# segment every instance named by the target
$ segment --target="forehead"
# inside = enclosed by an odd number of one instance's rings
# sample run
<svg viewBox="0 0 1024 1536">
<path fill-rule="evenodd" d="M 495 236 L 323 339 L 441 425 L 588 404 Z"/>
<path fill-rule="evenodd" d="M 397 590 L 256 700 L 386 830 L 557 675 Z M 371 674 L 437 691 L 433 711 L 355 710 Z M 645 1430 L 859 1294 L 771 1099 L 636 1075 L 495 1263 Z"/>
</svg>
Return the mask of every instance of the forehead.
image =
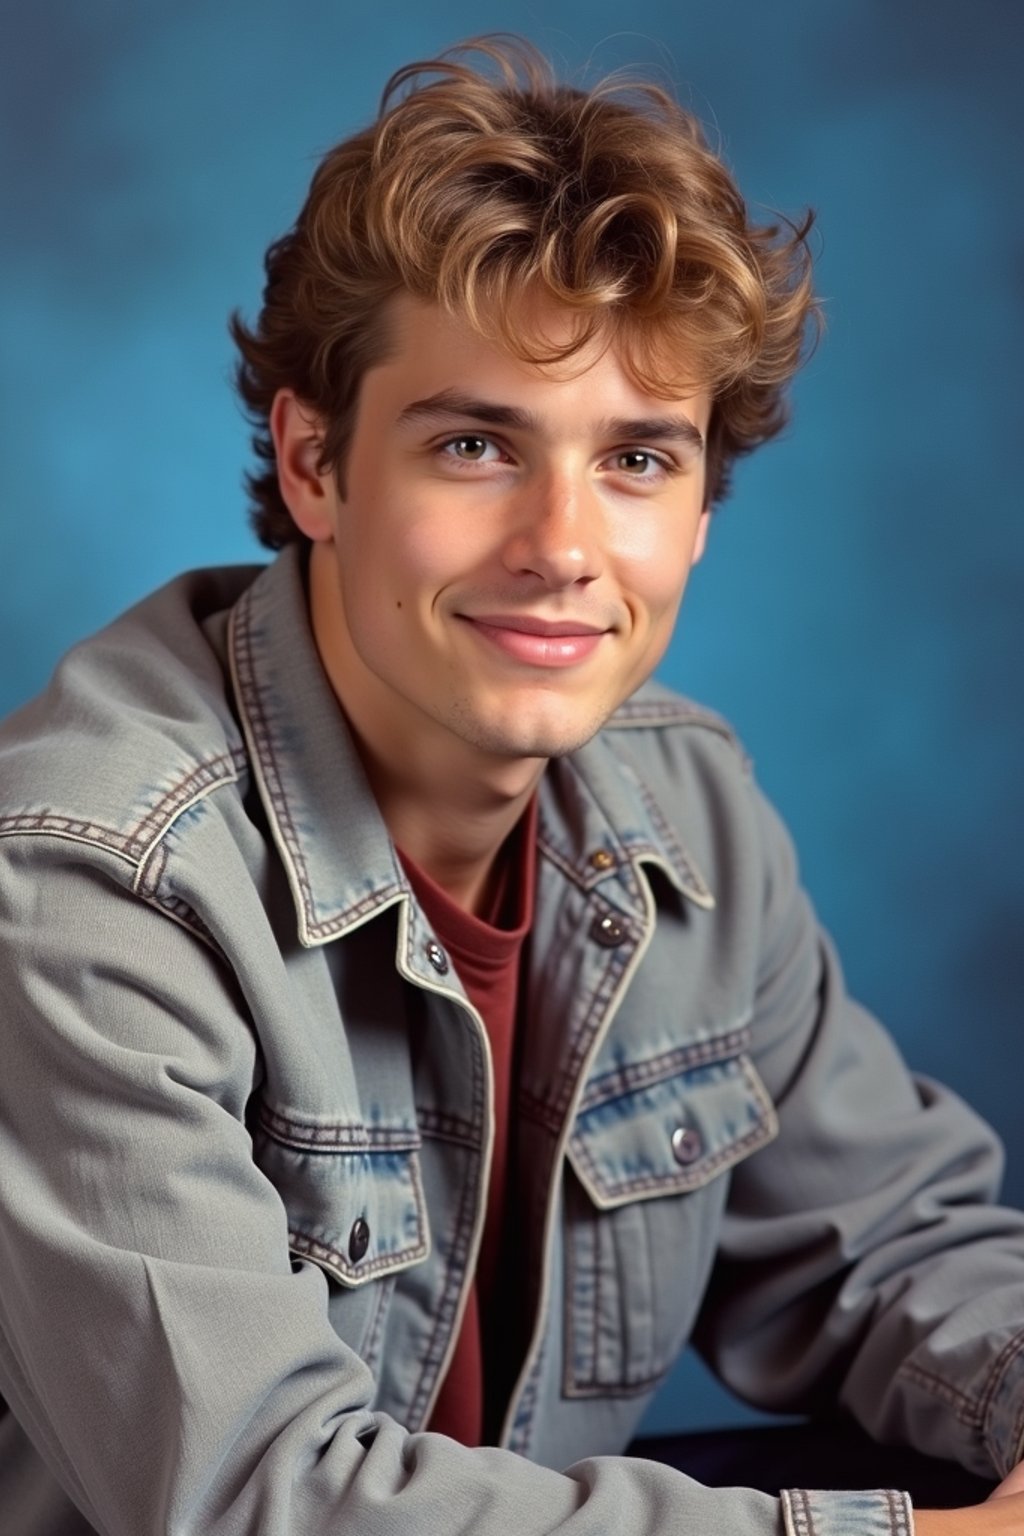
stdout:
<svg viewBox="0 0 1024 1536">
<path fill-rule="evenodd" d="M 662 415 L 667 406 L 683 407 L 706 422 L 711 403 L 710 393 L 698 385 L 681 384 L 678 394 L 655 393 L 637 378 L 627 343 L 603 327 L 571 356 L 556 359 L 551 355 L 579 341 L 580 321 L 576 312 L 552 302 L 524 304 L 517 315 L 518 335 L 540 361 L 520 356 L 499 337 L 482 333 L 467 317 L 453 314 L 440 305 L 401 294 L 391 301 L 386 318 L 389 342 L 386 357 L 365 376 L 364 387 L 372 396 L 385 396 L 403 412 L 412 401 L 439 394 L 486 399 L 543 410 L 557 409 L 560 401 L 576 411 L 586 401 L 588 417 Z"/>
</svg>

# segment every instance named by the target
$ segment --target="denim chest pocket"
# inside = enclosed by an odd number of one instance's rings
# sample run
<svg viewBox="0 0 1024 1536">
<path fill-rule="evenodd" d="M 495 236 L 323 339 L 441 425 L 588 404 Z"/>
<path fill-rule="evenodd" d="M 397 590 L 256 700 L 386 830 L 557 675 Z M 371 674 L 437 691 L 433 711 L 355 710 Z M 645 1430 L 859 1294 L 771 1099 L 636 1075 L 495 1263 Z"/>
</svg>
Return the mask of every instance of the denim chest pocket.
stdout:
<svg viewBox="0 0 1024 1536">
<path fill-rule="evenodd" d="M 258 1166 L 277 1188 L 287 1211 L 289 1250 L 296 1256 L 313 1261 L 342 1286 L 351 1289 L 393 1274 L 423 1261 L 430 1252 L 429 1228 L 419 1165 L 420 1136 L 416 1128 L 354 1125 L 340 1126 L 304 1121 L 262 1106 L 254 1129 L 253 1154 Z"/>
<path fill-rule="evenodd" d="M 748 1031 L 736 1028 L 650 1060 L 614 1069 L 592 1080 L 584 1096 L 567 1150 L 571 1171 L 566 1184 L 566 1339 L 563 1386 L 566 1396 L 627 1395 L 650 1390 L 674 1363 L 692 1328 L 713 1260 L 729 1181 L 718 1176 L 778 1134 L 773 1103 L 744 1049 Z"/>
</svg>

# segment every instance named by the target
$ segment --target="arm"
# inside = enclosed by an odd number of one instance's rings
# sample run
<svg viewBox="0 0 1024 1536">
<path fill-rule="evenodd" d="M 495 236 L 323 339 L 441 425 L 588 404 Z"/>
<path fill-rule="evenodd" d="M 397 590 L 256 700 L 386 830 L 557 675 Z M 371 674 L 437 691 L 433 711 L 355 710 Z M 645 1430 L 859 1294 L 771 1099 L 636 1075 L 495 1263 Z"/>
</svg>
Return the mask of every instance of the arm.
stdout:
<svg viewBox="0 0 1024 1536">
<path fill-rule="evenodd" d="M 616 1458 L 586 1461 L 562 1475 L 497 1449 L 467 1450 L 436 1434 L 413 1434 L 373 1410 L 371 1372 L 329 1327 L 325 1276 L 290 1260 L 282 1202 L 252 1161 L 244 1114 L 262 1068 L 238 983 L 210 947 L 115 884 L 111 866 L 70 862 L 67 844 L 35 837 L 0 857 L 0 1157 L 0 1389 L 58 1481 L 103 1535 L 306 1536 L 351 1531 L 367 1536 L 461 1532 L 581 1535 L 715 1531 L 720 1536 L 775 1536 L 781 1529 L 780 1502 L 746 1490 L 710 1492 L 664 1466 Z"/>
<path fill-rule="evenodd" d="M 801 891 L 790 842 L 771 809 L 751 790 L 751 812 L 763 867 L 763 913 L 754 1033 L 754 1057 L 777 1106 L 781 1132 L 776 1142 L 735 1170 L 716 1274 L 698 1328 L 698 1343 L 717 1371 L 742 1395 L 768 1408 L 806 1411 L 841 1403 L 880 1441 L 909 1443 L 990 1477 L 1004 1474 L 1024 1455 L 1024 1216 L 994 1204 L 1001 1170 L 1001 1151 L 991 1131 L 956 1097 L 935 1085 L 912 1080 L 886 1032 L 846 997 L 839 968 Z"/>
<path fill-rule="evenodd" d="M 916 1536 L 1014 1536 L 1024 1529 L 1024 1465 L 1018 1465 L 983 1504 L 971 1509 L 961 1510 L 917 1511 L 914 1518 Z"/>
</svg>

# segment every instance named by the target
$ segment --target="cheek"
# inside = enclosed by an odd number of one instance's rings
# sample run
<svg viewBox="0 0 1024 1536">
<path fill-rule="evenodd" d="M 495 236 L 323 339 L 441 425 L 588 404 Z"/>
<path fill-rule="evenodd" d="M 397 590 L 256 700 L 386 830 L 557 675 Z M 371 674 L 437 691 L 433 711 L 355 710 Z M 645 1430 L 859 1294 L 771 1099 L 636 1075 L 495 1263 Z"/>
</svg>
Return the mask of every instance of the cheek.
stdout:
<svg viewBox="0 0 1024 1536">
<path fill-rule="evenodd" d="M 690 528 L 681 533 L 678 527 L 670 531 L 635 528 L 617 547 L 617 566 L 620 580 L 627 592 L 648 609 L 653 617 L 667 612 L 673 617 L 685 587 L 692 563 L 692 538 Z"/>
</svg>

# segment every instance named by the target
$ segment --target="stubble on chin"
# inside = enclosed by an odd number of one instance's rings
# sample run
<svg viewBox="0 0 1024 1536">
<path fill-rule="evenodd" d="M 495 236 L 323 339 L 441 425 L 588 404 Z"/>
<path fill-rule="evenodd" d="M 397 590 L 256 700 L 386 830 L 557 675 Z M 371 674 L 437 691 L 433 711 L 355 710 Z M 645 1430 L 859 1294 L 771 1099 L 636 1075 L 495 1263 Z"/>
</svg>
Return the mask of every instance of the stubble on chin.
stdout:
<svg viewBox="0 0 1024 1536">
<path fill-rule="evenodd" d="M 468 746 L 489 756 L 511 759 L 555 759 L 567 756 L 585 746 L 604 725 L 611 712 L 595 714 L 591 721 L 574 721 L 568 718 L 562 721 L 529 723 L 514 718 L 514 706 L 509 710 L 509 719 L 501 721 L 482 720 L 465 702 L 458 701 L 452 706 L 451 727 Z"/>
</svg>

